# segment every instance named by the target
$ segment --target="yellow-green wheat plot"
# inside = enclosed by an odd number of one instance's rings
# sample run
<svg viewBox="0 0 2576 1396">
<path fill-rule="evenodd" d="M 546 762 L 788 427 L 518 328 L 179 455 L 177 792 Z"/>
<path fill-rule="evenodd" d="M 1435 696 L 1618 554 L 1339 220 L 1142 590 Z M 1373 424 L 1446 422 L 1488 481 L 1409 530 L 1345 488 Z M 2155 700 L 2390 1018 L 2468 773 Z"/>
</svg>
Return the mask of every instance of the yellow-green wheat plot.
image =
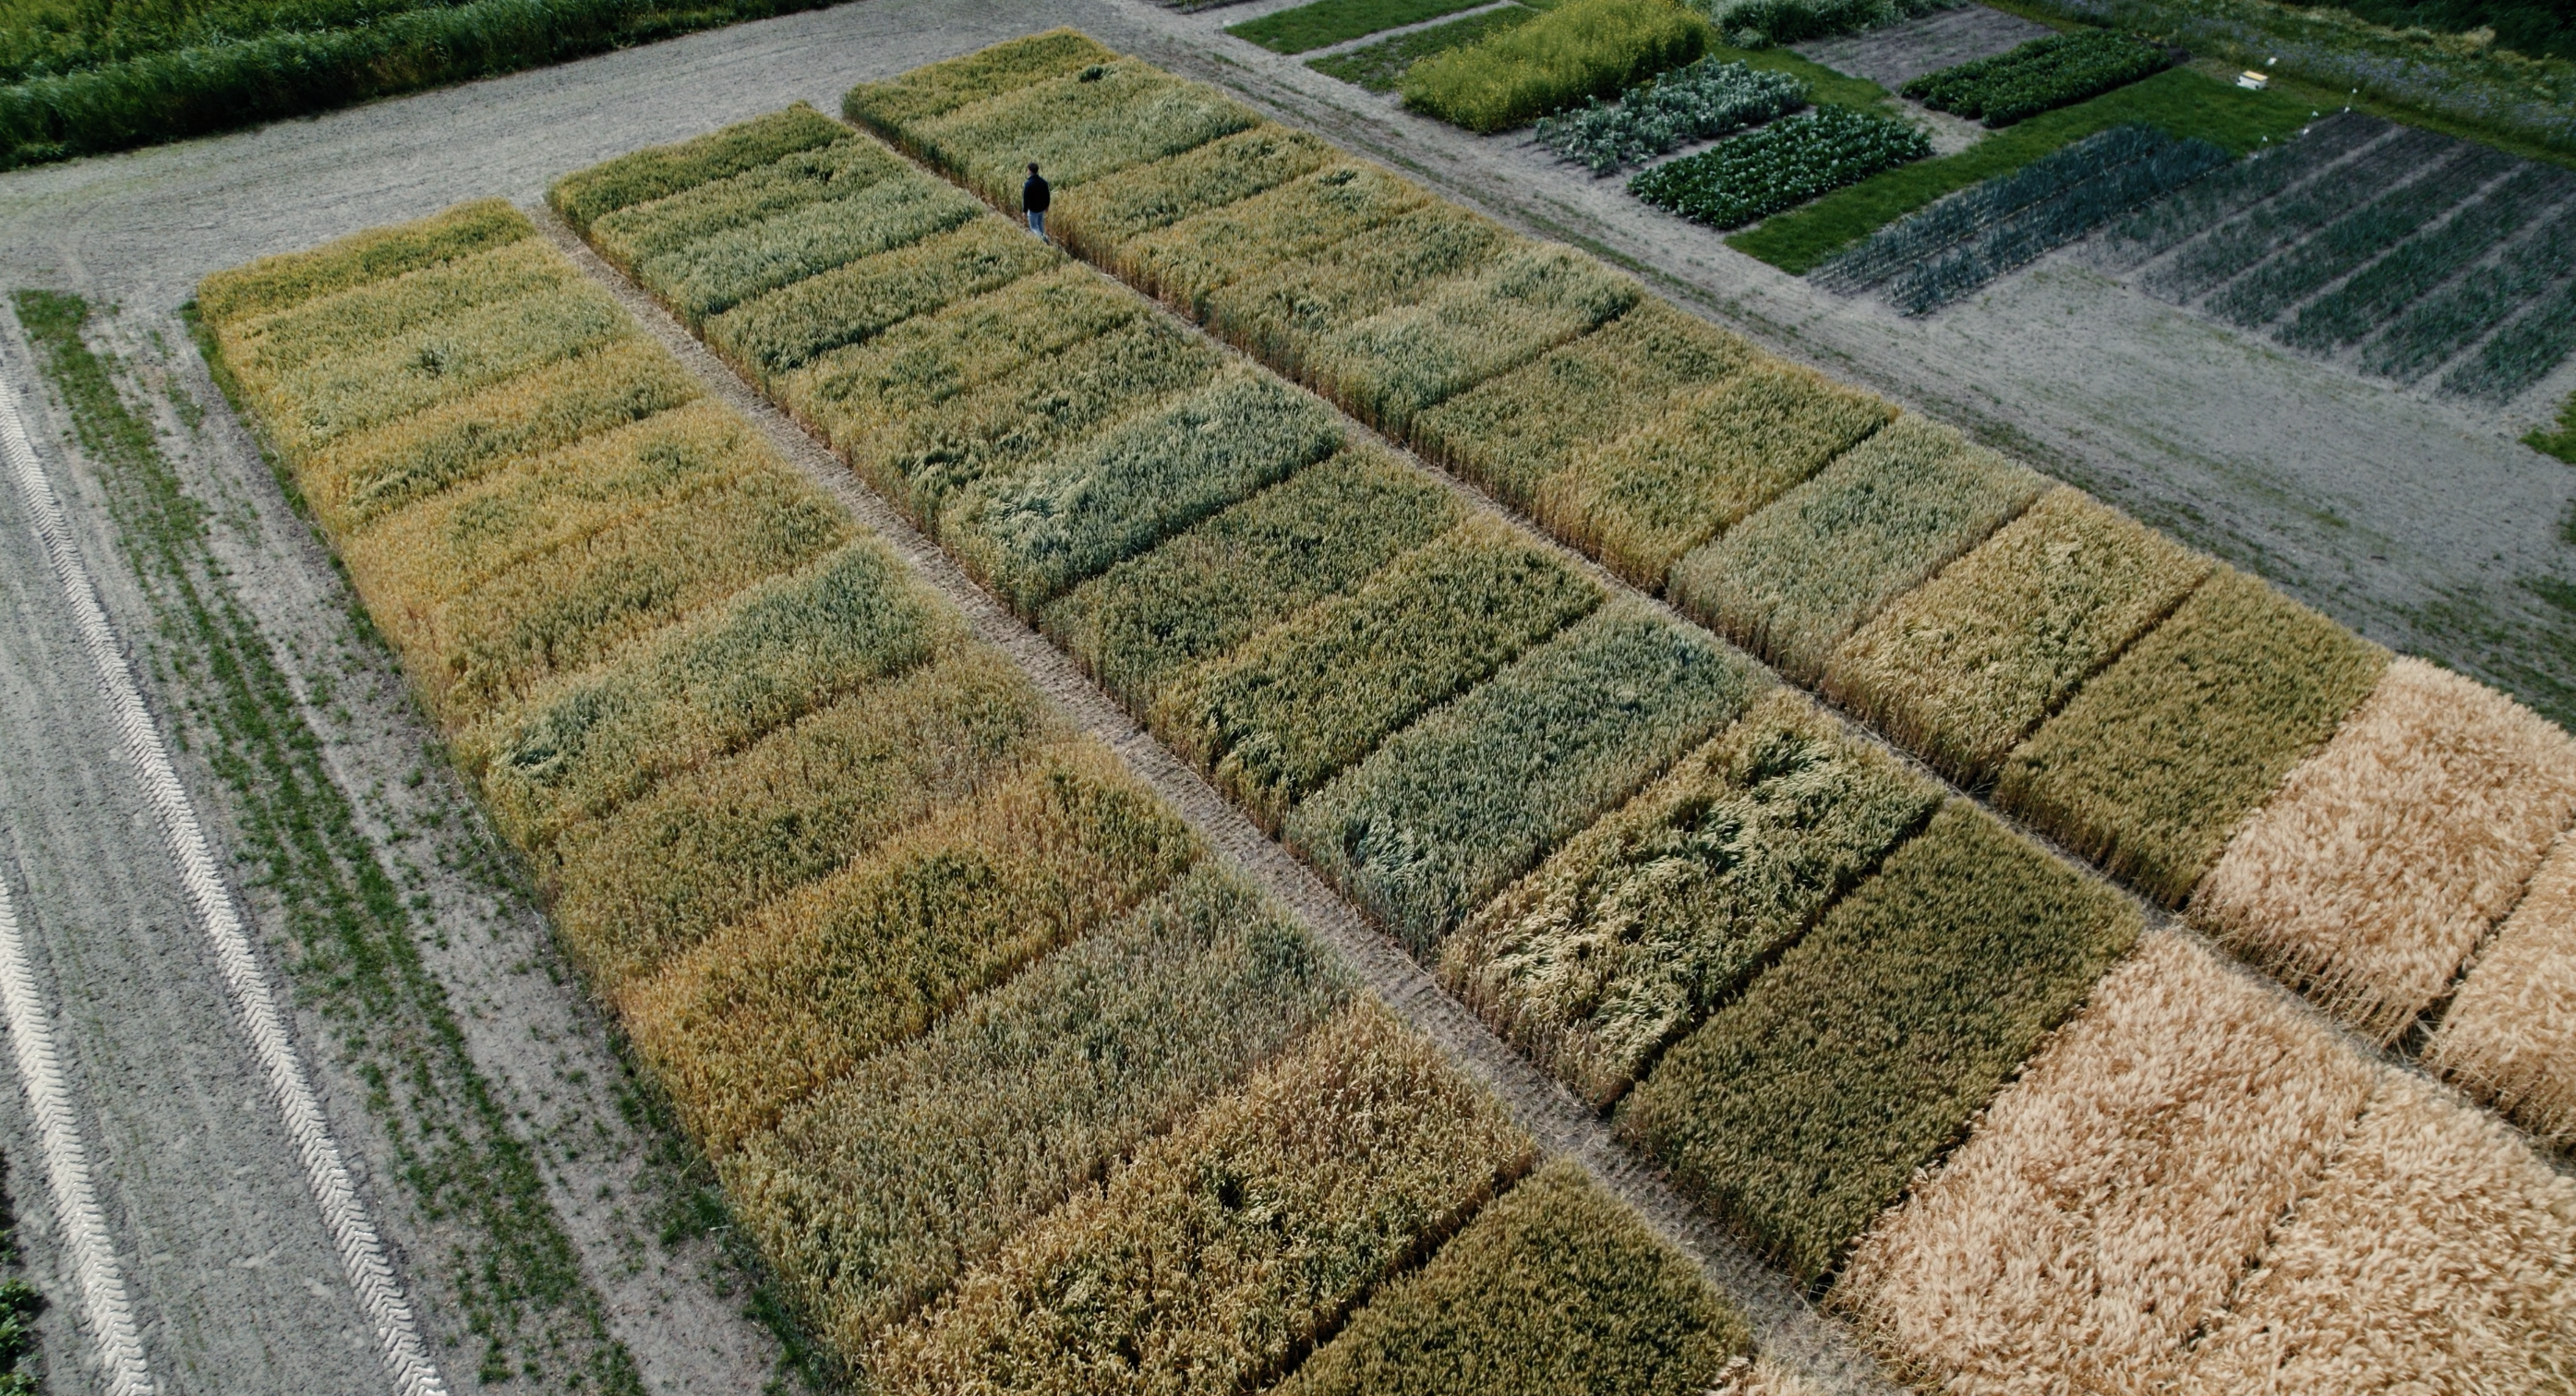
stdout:
<svg viewBox="0 0 2576 1396">
<path fill-rule="evenodd" d="M 1117 267 L 1126 245 L 1145 234 L 1201 212 L 1245 199 L 1325 166 L 1338 157 L 1329 145 L 1310 134 L 1264 123 L 1171 158 L 1131 167 L 1062 192 L 1049 216 L 1049 231 L 1086 258 Z"/>
<path fill-rule="evenodd" d="M 467 202 L 417 222 L 361 232 L 315 250 L 264 257 L 244 266 L 211 274 L 200 283 L 197 294 L 198 311 L 212 323 L 228 323 L 291 307 L 331 293 L 473 254 L 533 236 L 534 228 L 505 199 L 489 198 Z"/>
<path fill-rule="evenodd" d="M 1375 166 L 1340 162 L 1247 199 L 1194 215 L 1136 239 L 1121 256 L 1129 276 L 1148 291 L 1196 316 L 1204 316 L 1207 298 L 1225 286 L 1282 263 L 1298 261 L 1430 202 L 1428 194 Z"/>
<path fill-rule="evenodd" d="M 577 232 L 587 232 L 594 220 L 619 209 L 651 201 L 769 164 L 800 151 L 831 144 L 847 137 L 846 129 L 801 102 L 785 110 L 732 126 L 712 136 L 636 151 L 558 180 L 548 199 Z"/>
<path fill-rule="evenodd" d="M 2011 749 L 2139 634 L 2169 613 L 2208 573 L 2213 564 L 2069 488 L 2058 487 L 1991 539 L 1894 604 L 1840 646 L 1825 666 L 1823 690 L 1935 766 L 1971 784 L 1983 782 Z"/>
<path fill-rule="evenodd" d="M 1136 60 L 1121 58 L 1022 87 L 907 126 L 907 140 L 916 150 L 992 202 L 1015 209 L 1026 163 L 1036 163 L 1051 181 L 1069 189 L 1124 168 L 1171 156 L 1256 125 L 1259 117 L 1217 89 L 1183 81 Z"/>
<path fill-rule="evenodd" d="M 2563 731 L 2493 690 L 2410 657 L 2390 664 L 2372 694 L 2236 835 L 2190 902 L 2193 922 L 2285 977 L 2377 1041 L 2390 1042 L 2446 989 L 2461 962 L 2513 904 L 2552 840 L 2576 811 L 2576 746 Z"/>
<path fill-rule="evenodd" d="M 2219 1316 L 2271 1226 L 2322 1175 L 2372 1090 L 2373 1069 L 2322 1026 L 2187 939 L 2159 931 L 2093 989 L 2090 1002 L 1994 1101 L 1965 1145 L 1863 1238 L 1837 1282 L 1832 1302 L 1859 1317 L 1882 1352 L 1927 1388 L 1973 1396 L 2051 1389 L 2146 1395 L 2170 1382 L 2196 1329 Z"/>
<path fill-rule="evenodd" d="M 2576 1149 L 2576 841 L 2563 834 L 2520 902 L 2467 973 L 2425 1053 L 2425 1061 L 2563 1151 Z"/>
<path fill-rule="evenodd" d="M 1114 60 L 1117 55 L 1077 32 L 1062 28 L 989 47 L 955 59 L 919 67 L 888 81 L 853 88 L 844 101 L 844 115 L 898 142 L 912 125 L 984 99 Z"/>
</svg>

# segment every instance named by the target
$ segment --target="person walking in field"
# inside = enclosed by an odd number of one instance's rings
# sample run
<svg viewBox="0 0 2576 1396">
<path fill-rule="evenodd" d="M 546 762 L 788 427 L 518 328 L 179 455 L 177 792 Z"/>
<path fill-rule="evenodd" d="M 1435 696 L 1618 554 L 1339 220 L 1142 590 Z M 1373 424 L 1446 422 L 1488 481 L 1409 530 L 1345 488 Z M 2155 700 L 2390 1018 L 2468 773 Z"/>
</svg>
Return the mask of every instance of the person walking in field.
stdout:
<svg viewBox="0 0 2576 1396">
<path fill-rule="evenodd" d="M 1022 194 L 1023 207 L 1029 229 L 1042 240 L 1046 238 L 1045 217 L 1051 201 L 1051 190 L 1047 181 L 1041 177 L 1038 165 L 1033 162 L 1028 165 L 1028 178 L 1024 184 Z"/>
</svg>

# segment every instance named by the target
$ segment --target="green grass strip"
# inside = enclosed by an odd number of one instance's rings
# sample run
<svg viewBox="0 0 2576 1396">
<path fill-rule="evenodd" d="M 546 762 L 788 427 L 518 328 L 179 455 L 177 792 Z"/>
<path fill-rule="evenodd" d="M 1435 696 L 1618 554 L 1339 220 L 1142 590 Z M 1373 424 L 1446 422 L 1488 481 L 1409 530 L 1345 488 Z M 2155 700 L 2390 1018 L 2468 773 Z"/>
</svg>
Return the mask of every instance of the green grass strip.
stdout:
<svg viewBox="0 0 2576 1396">
<path fill-rule="evenodd" d="M 1303 53 L 1392 28 L 1421 22 L 1476 7 L 1488 0 L 1316 0 L 1310 3 L 1226 28 L 1228 34 L 1281 54 Z"/>
<path fill-rule="evenodd" d="M 1379 95 L 1395 91 L 1414 64 L 1433 55 L 1473 45 L 1492 35 L 1513 29 L 1538 17 L 1540 10 L 1516 3 L 1337 54 L 1310 60 L 1307 67 Z"/>
<path fill-rule="evenodd" d="M 1959 153 L 1898 168 L 1829 195 L 1804 208 L 1779 215 L 1728 239 L 1730 246 L 1791 273 L 1802 275 L 1873 231 L 1952 192 L 2013 171 L 2072 142 L 2125 122 L 2143 122 L 2180 137 L 2204 139 L 2237 155 L 2294 133 L 2314 115 L 2308 105 L 2279 94 L 2244 91 L 2188 69 L 2174 69 L 2093 100 L 2028 119 Z"/>
</svg>

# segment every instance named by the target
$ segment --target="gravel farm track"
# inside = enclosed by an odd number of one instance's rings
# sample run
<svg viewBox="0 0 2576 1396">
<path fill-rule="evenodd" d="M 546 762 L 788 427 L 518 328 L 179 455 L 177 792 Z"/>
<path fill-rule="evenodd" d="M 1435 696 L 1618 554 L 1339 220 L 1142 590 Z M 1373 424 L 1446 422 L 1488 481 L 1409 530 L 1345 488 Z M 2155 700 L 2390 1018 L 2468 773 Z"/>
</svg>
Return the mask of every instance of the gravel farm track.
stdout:
<svg viewBox="0 0 2576 1396">
<path fill-rule="evenodd" d="M 777 1340 L 744 1315 L 743 1275 L 706 1239 L 664 1240 L 653 1142 L 619 1105 L 625 1069 L 523 892 L 485 872 L 490 844 L 380 650 L 355 636 L 342 582 L 205 375 L 177 313 L 206 272 L 496 193 L 533 209 L 556 174 L 803 100 L 833 113 L 849 85 L 1060 23 L 1243 96 L 1529 231 L 1610 254 L 1679 300 L 1780 349 L 1961 427 L 2275 582 L 2377 640 L 2475 672 L 2567 720 L 2576 667 L 2576 622 L 2538 601 L 2525 579 L 2576 580 L 2576 549 L 2559 540 L 2576 473 L 2516 442 L 2576 385 L 2565 365 L 2496 418 L 2308 363 L 2154 302 L 2059 256 L 1924 321 L 1813 290 L 1513 139 L 1480 141 L 1216 33 L 1283 0 L 1180 16 L 1136 0 L 861 0 L 841 6 L 237 134 L 0 176 L 0 287 L 73 291 L 103 311 L 91 334 L 126 362 L 186 488 L 210 513 L 214 572 L 282 661 L 333 777 L 412 899 L 427 961 L 463 1026 L 467 1049 L 542 1159 L 549 1197 L 647 1390 L 757 1392 L 777 1368 Z M 126 761 L 21 494 L 0 484 L 0 862 L 40 982 L 56 996 L 55 1031 L 113 1244 L 161 1392 L 384 1392 L 390 1382 L 169 853 Z M 104 486 L 13 320 L 0 329 L 0 361 L 87 565 L 219 851 L 245 845 L 225 784 L 187 734 L 204 696 L 187 666 L 163 660 L 159 611 L 123 555 Z M 324 1012 L 299 1001 L 294 1027 L 326 1110 L 453 1390 L 474 1386 L 480 1351 L 456 1298 L 454 1219 L 425 1214 L 398 1179 L 399 1152 Z M 0 1129 L 31 1273 L 55 1303 L 42 1325 L 57 1395 L 90 1388 L 95 1373 L 23 1089 L 0 1088 Z M 281 987 L 294 987 L 287 916 L 243 867 L 232 877 Z M 550 1389 L 506 1374 L 485 1390 Z"/>
</svg>

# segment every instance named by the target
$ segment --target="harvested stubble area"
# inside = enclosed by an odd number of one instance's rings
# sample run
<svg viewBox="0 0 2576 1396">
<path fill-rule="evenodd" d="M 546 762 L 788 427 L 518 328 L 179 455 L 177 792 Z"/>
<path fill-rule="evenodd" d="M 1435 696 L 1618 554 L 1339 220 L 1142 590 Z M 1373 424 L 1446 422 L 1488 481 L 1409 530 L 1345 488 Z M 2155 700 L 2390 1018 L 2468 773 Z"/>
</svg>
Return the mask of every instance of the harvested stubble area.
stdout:
<svg viewBox="0 0 2576 1396">
<path fill-rule="evenodd" d="M 1022 674 L 691 379 L 507 206 L 484 204 L 209 278 L 199 303 L 262 428 L 352 566 L 502 828 L 537 873 L 569 948 L 713 1160 L 736 1215 L 828 1347 L 877 1388 L 952 1391 L 961 1367 L 1049 1380 L 1126 1355 L 1149 1384 L 1264 1385 L 1530 1173 L 1532 1144 L 1422 1037 L 1367 998 L 1321 946 L 1205 855 L 1197 838 L 1097 742 L 1074 734 Z M 1607 1345 L 1572 1368 L 1698 1390 L 1748 1345 L 1745 1323 L 1692 1267 L 1616 1203 L 1556 1173 L 1541 1194 L 1589 1206 L 1611 1251 L 1535 1299 L 1483 1257 L 1531 1225 L 1506 1214 L 1432 1282 L 1466 1313 L 1533 1304 L 1607 1267 L 1680 1307 L 1621 1346 L 1623 1307 L 1568 1319 Z M 1129 456 L 1243 493 L 1264 479 L 1202 449 L 1243 419 L 1201 411 L 1182 440 L 1136 449 L 1131 403 L 1081 443 L 1040 440 L 1008 463 L 1075 474 L 1112 540 L 1181 528 L 1163 475 L 1122 496 Z M 793 114 L 688 149 L 646 152 L 572 186 L 594 229 L 645 203 L 752 175 Z M 1291 470 L 1339 444 L 1329 412 L 1239 369 L 1165 392 L 1181 408 L 1250 385 L 1257 411 L 1243 459 Z M 709 497 L 759 490 L 822 521 L 803 552 L 761 546 L 763 516 L 724 513 Z M 440 623 L 463 606 L 545 661 L 498 684 L 476 633 Z M 1357 456 L 1337 467 L 1363 503 L 1406 496 L 1384 461 Z M 340 361 L 416 365 L 367 394 L 327 370 Z M 870 246 L 816 219 L 786 232 L 798 248 Z M 510 309 L 570 302 L 608 313 L 543 321 Z M 808 141 L 778 160 L 869 163 Z M 1426 542 L 1450 521 L 1414 490 Z M 437 363 L 479 366 L 443 382 Z"/>
<path fill-rule="evenodd" d="M 1524 1048 L 1597 1103 L 1714 1210 L 1805 1277 L 1821 1279 L 2086 998 L 2139 932 L 2136 910 L 1774 683 L 1745 655 L 1635 597 L 1601 593 L 1268 377 L 1250 374 L 1115 288 L 1049 259 L 1021 278 L 850 336 L 808 365 L 750 372 L 928 530 Z M 1589 499 L 1658 470 L 1695 535 L 1667 583 L 1699 615 L 1816 675 L 1924 582 L 1986 646 L 1948 668 L 1888 660 L 1884 684 L 1979 731 L 2048 732 L 2170 631 L 2225 658 L 2208 691 L 2175 695 L 2149 757 L 2236 734 L 2211 771 L 2142 764 L 2100 819 L 2197 847 L 2177 900 L 2229 834 L 2368 692 L 2385 656 L 2069 492 L 2036 510 L 2046 482 L 1945 432 L 1785 367 L 1554 249 L 1536 248 L 1293 134 L 1258 125 L 1064 181 L 1063 207 L 1091 209 L 1079 247 L 1458 467 L 1607 522 L 1620 516 Z M 1502 1317 L 1569 1282 L 1502 1263 L 1524 1223 L 1472 1209 L 1529 1167 L 1527 1144 L 1452 1110 L 1409 1143 L 1376 1143 L 1380 1106 L 1282 1125 L 1277 1100 L 1328 1074 L 1366 1097 L 1411 1068 L 1338 1037 L 1376 1031 L 1314 989 L 1305 1035 L 1234 1068 L 1227 1104 L 1159 1115 L 1153 1143 L 1103 1146 L 1080 1101 L 1144 1099 L 1186 1069 L 1107 1081 L 1043 1125 L 1038 1172 L 987 1160 L 994 1126 L 957 1123 L 952 1177 L 995 1178 L 996 1234 L 910 1236 L 871 1208 L 904 1158 L 861 1080 L 965 1026 L 1012 991 L 924 1011 L 834 978 L 813 989 L 842 1007 L 761 1006 L 777 1033 L 839 1053 L 885 1014 L 899 1025 L 840 1079 L 755 1110 L 735 1159 L 790 1158 L 819 1175 L 856 1153 L 831 1207 L 783 1185 L 766 1239 L 841 1345 L 906 1387 L 1125 1387 L 1128 1357 L 1247 1384 L 1306 1358 L 1298 1380 L 1342 1383 L 1443 1343 L 1462 1312 Z M 1009 128 L 975 99 L 1063 113 L 1089 89 L 1102 132 L 1182 93 L 1093 75 L 1111 60 L 1055 34 L 854 92 L 847 108 L 903 137 L 903 109 L 935 111 L 951 169 L 1007 166 L 955 133 Z M 2306 1183 L 2290 1150 L 2133 1206 L 2159 1216 L 2225 1212 L 2264 1235 Z M 1089 933 L 1032 928 L 1019 985 L 1121 943 L 1176 872 L 1128 894 L 1103 864 Z M 2193 1270 L 2141 1302 L 2222 1317 L 2238 1267 Z M 1181 437 L 1164 428 L 1188 405 L 1237 392 L 1278 410 Z M 2281 998 L 2261 999 L 2341 1068 L 2359 1060 Z M 2160 1122 L 2122 1118 L 2096 1128 L 2106 1145 L 2152 1154 Z M 749 956 L 700 952 L 711 983 L 776 977 Z M 2288 688 L 2291 719 L 2264 723 L 2224 705 Z M 2151 953 L 2130 980 L 2234 972 Z M 850 965 L 837 901 L 803 936 Z M 1606 1325 L 1597 1293 L 1553 1311 L 1584 1334 Z M 1278 1172 L 1283 1158 L 1341 1170 L 1325 1191 Z M 1610 443 L 1554 427 L 1566 415 L 1621 422 Z M 1787 420 L 1730 440 L 1731 403 Z M 1313 274 L 1314 316 L 1268 291 Z M 1990 1288 L 1957 1301 L 1971 1315 L 2024 1302 Z M 900 247 L 819 274 L 873 276 Z M 1422 229 L 1425 270 L 1384 245 Z M 1414 371 L 1423 344 L 1456 346 L 1435 375 Z M 1401 1200 L 1405 1218 L 1367 1209 L 1371 1188 Z M 1058 749 L 1035 733 L 1016 774 Z M 994 501 L 1036 504 L 999 528 Z M 904 1213 L 948 1204 L 940 1182 Z M 1530 383 L 1534 411 L 1496 385 Z"/>
</svg>

